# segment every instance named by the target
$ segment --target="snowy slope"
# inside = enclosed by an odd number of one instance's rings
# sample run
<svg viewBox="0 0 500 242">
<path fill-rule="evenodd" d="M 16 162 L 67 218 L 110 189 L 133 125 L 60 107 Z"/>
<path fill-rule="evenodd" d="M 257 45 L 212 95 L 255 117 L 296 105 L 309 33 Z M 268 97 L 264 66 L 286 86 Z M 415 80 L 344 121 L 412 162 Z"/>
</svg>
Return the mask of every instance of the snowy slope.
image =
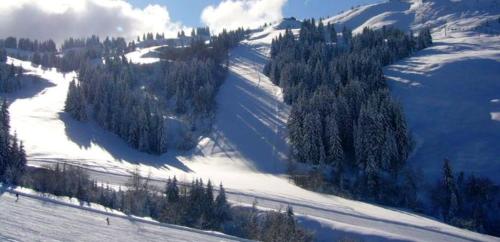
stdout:
<svg viewBox="0 0 500 242">
<path fill-rule="evenodd" d="M 157 62 L 161 59 L 157 58 L 149 57 L 142 57 L 147 54 L 155 51 L 165 45 L 158 45 L 160 46 L 156 46 L 144 48 L 139 48 L 135 51 L 126 54 L 125 57 L 130 61 L 131 61 L 136 64 L 148 64 Z"/>
<path fill-rule="evenodd" d="M 422 51 L 416 55 L 386 68 L 386 73 L 395 96 L 400 99 L 408 116 L 408 121 L 417 141 L 417 147 L 410 160 L 414 166 L 423 170 L 428 177 L 434 178 L 439 175 L 443 158 L 449 158 L 456 171 L 464 171 L 490 177 L 498 183 L 500 179 L 497 174 L 500 169 L 500 107 L 497 101 L 500 96 L 500 21 L 500 2 L 493 0 L 478 0 L 474 1 L 458 0 L 431 0 L 427 1 L 414 0 L 410 1 L 390 1 L 359 7 L 324 21 L 338 24 L 338 29 L 343 25 L 353 28 L 355 32 L 362 31 L 363 27 L 379 28 L 387 24 L 405 30 L 417 31 L 424 26 L 431 26 L 435 43 L 433 47 Z"/>
<path fill-rule="evenodd" d="M 325 23 L 331 23 L 335 24 L 339 30 L 344 26 L 354 30 L 355 33 L 360 32 L 365 27 L 376 29 L 386 26 L 391 26 L 396 27 L 404 31 L 417 31 L 423 27 L 429 27 L 436 31 L 444 31 L 445 26 L 450 31 L 478 30 L 499 33 L 497 29 L 492 29 L 486 26 L 486 22 L 495 23 L 500 15 L 500 4 L 495 0 L 391 0 L 374 4 L 357 7 L 338 15 L 324 20 Z"/>
<path fill-rule="evenodd" d="M 18 202 L 12 192 L 2 190 L 0 197 L 0 241 L 7 241 L 173 241 L 243 241 L 242 239 L 218 233 L 202 231 L 174 225 L 162 224 L 149 220 L 127 216 L 121 213 L 95 204 L 87 205 L 79 205 L 76 200 L 72 202 L 67 198 L 45 197 L 26 189 L 18 189 L 17 193 L 21 194 Z M 106 226 L 106 218 L 110 219 L 110 225 Z"/>
<path fill-rule="evenodd" d="M 124 184 L 127 179 L 124 175 L 138 163 L 145 174 L 151 172 L 153 177 L 160 178 L 175 174 L 182 179 L 192 177 L 211 178 L 215 183 L 222 182 L 228 189 L 228 197 L 233 203 L 250 205 L 257 198 L 260 207 L 271 209 L 283 208 L 288 204 L 293 205 L 296 213 L 303 224 L 319 231 L 320 239 L 343 235 L 385 241 L 389 240 L 446 241 L 496 241 L 496 238 L 455 228 L 427 218 L 404 212 L 308 191 L 295 186 L 282 176 L 285 171 L 284 157 L 287 153 L 287 148 L 284 130 L 288 107 L 281 102 L 281 92 L 260 71 L 265 61 L 269 46 L 258 39 L 253 39 L 244 43 L 231 53 L 231 66 L 229 76 L 221 88 L 217 100 L 219 106 L 213 134 L 201 141 L 198 147 L 190 154 L 167 154 L 159 157 L 144 155 L 134 151 L 114 136 L 97 128 L 92 124 L 67 123 L 72 121 L 62 121 L 60 116 L 66 89 L 70 76 L 64 77 L 54 72 L 41 73 L 37 68 L 33 70 L 46 78 L 52 78 L 53 85 L 34 97 L 16 100 L 11 107 L 13 129 L 17 130 L 20 138 L 25 141 L 31 165 L 45 164 L 47 160 L 64 159 L 92 169 L 92 176 L 102 181 L 117 184 Z M 83 140 L 89 143 L 85 146 L 79 145 Z M 40 133 L 39 129 L 47 129 L 46 133 Z M 50 137 L 50 142 L 46 142 L 46 137 Z M 76 131 L 78 135 L 70 135 Z M 254 37 L 262 34 L 256 33 Z M 20 63 L 11 59 L 15 63 Z"/>
<path fill-rule="evenodd" d="M 498 115 L 500 111 L 500 105 L 497 101 L 500 97 L 500 36 L 480 36 L 476 33 L 455 33 L 453 37 L 436 39 L 434 46 L 422 51 L 414 56 L 386 68 L 386 75 L 391 82 L 393 93 L 402 101 L 411 129 L 414 133 L 417 144 L 416 150 L 410 160 L 416 167 L 420 167 L 426 172 L 426 176 L 436 177 L 441 174 L 442 159 L 447 157 L 451 160 L 455 170 L 487 176 L 499 183 L 498 172 L 500 168 L 500 120 Z"/>
<path fill-rule="evenodd" d="M 212 134 L 202 139 L 193 151 L 186 153 L 170 152 L 161 156 L 149 155 L 135 151 L 114 135 L 104 131 L 94 124 L 78 123 L 62 113 L 69 80 L 73 78 L 74 74 L 63 75 L 53 70 L 44 72 L 25 63 L 9 58 L 9 62 L 20 65 L 49 80 L 52 85 L 36 95 L 15 100 L 10 108 L 12 128 L 25 143 L 30 165 L 42 165 L 48 162 L 65 161 L 88 168 L 96 180 L 123 185 L 126 181 L 128 172 L 138 166 L 144 174 L 150 173 L 155 179 L 162 179 L 174 175 L 183 180 L 195 177 L 210 179 L 216 183 L 223 182 L 228 189 L 228 198 L 234 203 L 251 205 L 256 197 L 261 208 L 278 209 L 288 204 L 293 205 L 303 224 L 321 232 L 319 238 L 326 240 L 331 236 L 340 236 L 345 234 L 370 240 L 441 241 L 499 241 L 499 239 L 452 227 L 431 219 L 405 212 L 307 191 L 292 184 L 285 178 L 286 160 L 288 149 L 286 141 L 286 121 L 289 109 L 281 100 L 281 90 L 260 72 L 267 59 L 271 40 L 285 31 L 277 25 L 255 32 L 241 45 L 231 52 L 229 76 L 220 89 L 217 98 L 218 108 Z M 361 9 L 372 9 L 372 13 L 350 11 L 334 18 L 360 25 L 385 11 L 373 11 L 375 4 Z M 156 47 L 131 53 L 127 57 L 136 63 L 150 63 L 157 60 L 144 60 L 142 56 Z M 384 5 L 401 12 L 404 8 L 415 9 L 416 4 L 392 2 Z M 417 63 L 409 63 L 400 69 L 400 73 L 408 73 L 405 68 L 413 68 Z M 404 82 L 402 75 L 389 67 L 396 74 L 391 75 Z M 429 112 L 424 116 L 414 115 L 409 117 L 427 118 L 435 113 Z M 418 131 L 413 124 L 415 119 L 411 118 L 410 123 L 418 135 Z M 497 111 L 492 111 L 488 115 L 495 119 Z M 495 53 L 497 40 L 490 49 Z M 365 15 L 364 19 L 353 21 L 357 17 Z M 422 70 L 427 70 L 430 66 L 421 65 Z M 405 93 L 410 97 L 419 92 Z M 477 46 L 478 55 L 484 54 Z M 489 53 L 495 61 L 497 55 Z M 441 53 L 437 49 L 432 55 Z M 411 103 L 404 100 L 404 106 Z M 491 105 L 499 102 L 492 100 Z M 434 60 L 433 56 L 426 59 Z"/>
</svg>

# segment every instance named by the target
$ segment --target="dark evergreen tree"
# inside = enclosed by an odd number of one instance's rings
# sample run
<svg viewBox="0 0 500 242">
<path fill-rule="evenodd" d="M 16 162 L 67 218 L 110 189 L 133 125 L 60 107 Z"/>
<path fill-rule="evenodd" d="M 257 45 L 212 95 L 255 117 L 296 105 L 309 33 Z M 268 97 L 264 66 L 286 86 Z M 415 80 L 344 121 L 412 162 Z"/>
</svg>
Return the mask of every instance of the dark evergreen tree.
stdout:
<svg viewBox="0 0 500 242">
<path fill-rule="evenodd" d="M 5 63 L 7 60 L 7 52 L 4 48 L 0 48 L 0 63 Z"/>
<path fill-rule="evenodd" d="M 169 178 L 167 183 L 166 194 L 167 199 L 168 203 L 175 203 L 179 201 L 179 189 L 177 185 L 177 180 L 175 176 L 174 177 L 172 180 Z"/>
<path fill-rule="evenodd" d="M 214 212 L 214 218 L 213 223 L 214 227 L 220 227 L 224 221 L 230 220 L 231 219 L 230 212 L 230 207 L 227 201 L 227 200 L 224 187 L 223 188 L 222 183 L 219 188 L 219 192 L 215 200 L 213 214 Z"/>
<path fill-rule="evenodd" d="M 0 109 L 0 182 L 4 182 L 15 185 L 19 183 L 24 173 L 27 162 L 26 154 L 22 142 L 19 142 L 16 135 L 12 136 L 10 135 L 10 131 L 8 105 L 5 99 Z"/>
</svg>

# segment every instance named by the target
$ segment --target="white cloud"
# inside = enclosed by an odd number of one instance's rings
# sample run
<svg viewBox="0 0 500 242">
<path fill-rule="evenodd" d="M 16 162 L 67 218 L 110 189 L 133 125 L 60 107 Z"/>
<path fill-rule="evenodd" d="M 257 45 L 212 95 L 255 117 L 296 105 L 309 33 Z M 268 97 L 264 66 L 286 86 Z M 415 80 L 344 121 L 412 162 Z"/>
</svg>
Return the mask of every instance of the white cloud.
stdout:
<svg viewBox="0 0 500 242">
<path fill-rule="evenodd" d="M 166 7 L 157 5 L 149 5 L 143 9 L 136 8 L 123 0 L 14 0 L 0 0 L 0 39 L 8 36 L 27 37 L 37 39 L 46 39 L 51 38 L 59 42 L 69 37 L 85 37 L 96 34 L 102 37 L 107 36 L 120 36 L 132 39 L 145 32 L 160 32 L 172 37 L 177 31 L 183 27 L 180 23 L 172 22 Z"/>
<path fill-rule="evenodd" d="M 219 32 L 224 29 L 235 29 L 239 27 L 257 27 L 265 23 L 279 20 L 283 17 L 282 12 L 283 7 L 288 0 L 224 0 L 217 6 L 209 6 L 204 9 L 201 15 L 201 20 L 213 30 Z"/>
</svg>

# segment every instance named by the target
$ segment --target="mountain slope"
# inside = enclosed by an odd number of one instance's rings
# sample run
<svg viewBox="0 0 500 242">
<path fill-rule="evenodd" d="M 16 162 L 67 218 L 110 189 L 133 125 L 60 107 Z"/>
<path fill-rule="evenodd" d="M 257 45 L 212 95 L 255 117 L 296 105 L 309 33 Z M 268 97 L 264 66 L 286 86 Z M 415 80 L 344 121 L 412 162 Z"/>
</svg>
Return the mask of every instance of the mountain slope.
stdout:
<svg viewBox="0 0 500 242">
<path fill-rule="evenodd" d="M 390 1 L 359 7 L 324 21 L 337 24 L 339 28 L 344 25 L 359 33 L 365 27 L 380 28 L 385 25 L 407 30 L 417 31 L 424 26 L 431 27 L 435 45 L 407 59 L 386 68 L 385 72 L 394 95 L 401 100 L 407 115 L 408 122 L 417 142 L 415 151 L 409 160 L 413 165 L 425 172 L 427 177 L 435 178 L 439 175 L 443 158 L 449 158 L 456 170 L 489 177 L 498 183 L 500 179 L 496 174 L 500 167 L 500 128 L 498 113 L 500 109 L 498 104 L 500 85 L 500 39 L 498 35 L 500 31 L 500 2 L 493 0 L 466 1 L 462 0 L 412 0 L 410 1 Z"/>
<path fill-rule="evenodd" d="M 201 141 L 198 147 L 190 154 L 176 155 L 171 152 L 159 157 L 142 155 L 135 160 L 132 149 L 121 145 L 116 137 L 104 131 L 94 130 L 93 124 L 73 124 L 89 137 L 90 146 L 78 146 L 81 137 L 69 135 L 75 127 L 67 127 L 58 114 L 61 103 L 55 105 L 50 97 L 52 90 L 61 92 L 54 96 L 65 96 L 65 88 L 57 89 L 59 85 L 65 85 L 69 80 L 54 74 L 57 78 L 52 80 L 54 86 L 32 98 L 16 100 L 11 107 L 13 127 L 17 127 L 20 138 L 26 142 L 30 165 L 41 165 L 58 158 L 87 167 L 96 171 L 91 173 L 93 178 L 112 184 L 125 184 L 128 178 L 123 175 L 137 163 L 145 174 L 150 171 L 153 177 L 161 179 L 174 174 L 179 178 L 197 177 L 212 180 L 216 183 L 223 182 L 227 188 L 228 198 L 233 203 L 250 205 L 257 199 L 260 207 L 267 209 L 279 209 L 291 204 L 303 224 L 319 231 L 327 231 L 318 238 L 328 240 L 329 237 L 347 235 L 351 237 L 367 238 L 383 241 L 399 240 L 444 241 L 494 241 L 495 238 L 452 227 L 424 217 L 400 211 L 383 208 L 334 196 L 318 194 L 297 187 L 281 176 L 286 171 L 283 157 L 287 152 L 284 128 L 288 108 L 281 101 L 281 92 L 259 71 L 265 62 L 269 44 L 258 38 L 253 38 L 231 52 L 231 66 L 228 78 L 221 88 L 217 99 L 219 106 L 213 134 Z M 43 143 L 41 139 L 29 134 L 37 131 L 37 127 L 20 126 L 19 121 L 29 118 L 40 123 L 58 125 L 53 127 L 45 126 L 54 141 L 66 139 L 65 149 L 57 149 Z M 112 141 L 122 152 L 123 160 L 114 159 L 103 140 Z M 34 71 L 50 79 L 50 72 L 43 72 L 34 67 Z M 283 30 L 264 30 L 271 36 Z M 263 33 L 255 33 L 253 37 L 263 36 Z M 86 155 L 93 158 L 84 159 Z"/>
<path fill-rule="evenodd" d="M 500 4 L 495 0 L 478 0 L 474 1 L 462 0 L 390 0 L 374 4 L 357 7 L 340 14 L 324 20 L 325 23 L 333 23 L 340 29 L 345 26 L 351 29 L 356 33 L 361 31 L 366 27 L 374 29 L 382 28 L 384 26 L 392 26 L 400 29 L 404 31 L 417 31 L 424 27 L 429 27 L 436 31 L 444 31 L 445 26 L 449 31 L 467 31 L 472 30 L 499 33 L 499 29 L 489 25 L 497 25 L 497 21 L 500 14 Z"/>
<path fill-rule="evenodd" d="M 229 76 L 220 89 L 217 98 L 218 106 L 213 133 L 201 140 L 195 150 L 188 153 L 170 152 L 161 156 L 148 155 L 135 151 L 115 136 L 91 123 L 80 123 L 68 118 L 62 112 L 69 82 L 74 74 L 64 75 L 55 71 L 44 71 L 13 59 L 8 62 L 20 65 L 49 80 L 52 85 L 34 96 L 15 100 L 10 108 L 12 128 L 25 143 L 30 165 L 42 165 L 48 162 L 65 161 L 91 169 L 93 178 L 113 184 L 125 184 L 129 170 L 139 167 L 144 175 L 151 172 L 152 177 L 160 180 L 175 175 L 183 181 L 193 177 L 209 179 L 216 183 L 222 182 L 228 189 L 228 197 L 233 203 L 251 205 L 256 198 L 260 207 L 277 210 L 290 204 L 303 223 L 311 228 L 326 231 L 328 235 L 320 238 L 328 240 L 329 236 L 338 236 L 346 234 L 371 240 L 440 241 L 499 241 L 495 238 L 456 228 L 415 214 L 307 191 L 290 183 L 285 176 L 288 150 L 286 139 L 286 121 L 289 107 L 281 102 L 281 91 L 260 72 L 268 58 L 270 41 L 284 31 L 278 24 L 254 33 L 241 45 L 231 52 Z M 385 8 L 390 8 L 395 12 L 407 12 L 414 4 L 392 1 L 377 11 L 373 10 L 375 5 L 362 8 L 373 12 L 346 13 L 342 21 L 350 20 L 354 27 L 359 27 L 367 21 L 387 12 Z M 411 68 L 417 66 L 421 73 L 433 65 L 418 65 L 408 62 L 400 69 L 396 69 L 399 63 L 388 68 L 388 75 L 402 81 Z M 157 60 L 142 60 L 141 56 L 154 48 L 126 55 L 136 63 L 149 63 Z M 427 118 L 435 113 L 430 111 L 424 116 L 412 115 L 409 121 L 418 137 L 420 131 L 413 124 L 419 118 Z M 434 61 L 440 47 L 439 43 L 427 59 Z M 395 93 L 402 93 L 411 97 L 422 92 L 399 92 L 394 84 Z M 412 76 L 409 83 L 419 82 L 423 84 L 425 80 L 413 80 Z M 354 21 L 354 16 L 364 15 L 362 19 Z M 416 26 L 411 18 L 405 24 Z M 414 104 L 402 100 L 405 106 Z M 493 53 L 498 48 L 493 44 Z M 415 57 L 425 55 L 425 51 Z M 421 150 L 423 146 L 419 146 L 416 151 Z"/>
<path fill-rule="evenodd" d="M 3 190 L 0 196 L 0 206 L 4 209 L 0 209 L 0 240 L 5 241 L 177 241 L 241 241 L 241 239 L 218 233 L 207 232 L 178 226 L 163 224 L 139 218 L 129 217 L 123 214 L 97 206 L 89 207 L 71 203 L 67 200 L 43 197 L 26 189 L 17 189 L 21 194 L 17 202 L 13 193 Z M 106 225 L 106 218 L 109 218 L 110 225 Z"/>
<path fill-rule="evenodd" d="M 394 95 L 400 99 L 406 112 L 410 127 L 414 134 L 417 145 L 414 153 L 410 160 L 415 167 L 419 167 L 426 172 L 426 176 L 436 177 L 441 174 L 442 159 L 446 158 L 450 159 L 456 171 L 463 171 L 489 177 L 499 183 L 500 179 L 498 175 L 500 163 L 500 121 L 497 116 L 500 111 L 500 106 L 497 100 L 500 98 L 500 67 L 500 36 L 479 36 L 474 33 L 457 34 L 452 38 L 436 39 L 434 46 L 419 53 L 415 56 L 402 61 L 386 68 L 386 75 L 391 84 Z"/>
</svg>

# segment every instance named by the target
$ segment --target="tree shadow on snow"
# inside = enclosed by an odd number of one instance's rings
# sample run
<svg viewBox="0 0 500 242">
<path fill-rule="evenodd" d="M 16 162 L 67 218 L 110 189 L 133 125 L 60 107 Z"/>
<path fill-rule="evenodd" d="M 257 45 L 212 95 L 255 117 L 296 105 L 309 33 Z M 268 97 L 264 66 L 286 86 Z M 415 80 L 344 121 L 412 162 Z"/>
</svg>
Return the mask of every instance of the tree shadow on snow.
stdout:
<svg viewBox="0 0 500 242">
<path fill-rule="evenodd" d="M 162 155 L 154 155 L 141 152 L 129 146 L 126 142 L 116 135 L 99 127 L 94 121 L 80 122 L 74 119 L 69 114 L 61 112 L 59 115 L 60 120 L 64 122 L 66 135 L 82 149 L 89 149 L 93 145 L 98 146 L 105 150 L 113 157 L 114 161 L 104 161 L 107 162 L 124 162 L 124 161 L 136 164 L 142 164 L 158 168 L 166 168 L 173 167 L 185 172 L 192 172 L 192 170 L 184 164 L 176 157 L 168 152 Z"/>
<path fill-rule="evenodd" d="M 270 90 L 266 90 L 262 85 L 269 85 L 269 80 L 260 72 L 266 58 L 252 48 L 241 46 L 235 50 L 239 55 L 231 57 L 231 66 L 228 77 L 220 89 L 217 98 L 217 114 L 211 137 L 214 143 L 211 153 L 219 152 L 230 158 L 236 156 L 243 159 L 250 168 L 266 173 L 281 174 L 285 172 L 286 163 L 284 158 L 288 153 L 288 147 L 286 141 L 286 125 L 284 115 L 288 107 L 275 97 Z M 257 73 L 261 74 L 262 83 L 258 83 L 248 80 L 248 78 L 256 78 Z"/>
<path fill-rule="evenodd" d="M 34 75 L 24 75 L 20 81 L 22 85 L 20 89 L 15 91 L 11 93 L 0 93 L 1 96 L 6 98 L 11 101 L 18 99 L 24 99 L 31 98 L 41 93 L 45 92 L 45 89 L 55 86 L 55 85 L 47 80 Z"/>
<path fill-rule="evenodd" d="M 401 100 L 411 131 L 415 134 L 417 145 L 410 162 L 424 168 L 431 177 L 435 178 L 441 173 L 442 158 L 448 158 L 454 161 L 456 170 L 473 172 L 481 175 L 485 175 L 494 180 L 499 181 L 497 174 L 500 154 L 500 122 L 492 120 L 492 113 L 500 112 L 500 105 L 491 101 L 500 98 L 498 91 L 500 87 L 498 61 L 486 57 L 476 56 L 457 56 L 452 59 L 434 65 L 432 61 L 425 63 L 425 59 L 442 52 L 431 48 L 422 51 L 414 57 L 408 58 L 389 67 L 385 71 L 388 77 L 391 88 L 395 97 Z M 453 50 L 474 49 L 474 45 L 460 43 L 454 44 L 446 43 L 447 47 Z M 442 54 L 454 55 L 448 50 Z"/>
</svg>

